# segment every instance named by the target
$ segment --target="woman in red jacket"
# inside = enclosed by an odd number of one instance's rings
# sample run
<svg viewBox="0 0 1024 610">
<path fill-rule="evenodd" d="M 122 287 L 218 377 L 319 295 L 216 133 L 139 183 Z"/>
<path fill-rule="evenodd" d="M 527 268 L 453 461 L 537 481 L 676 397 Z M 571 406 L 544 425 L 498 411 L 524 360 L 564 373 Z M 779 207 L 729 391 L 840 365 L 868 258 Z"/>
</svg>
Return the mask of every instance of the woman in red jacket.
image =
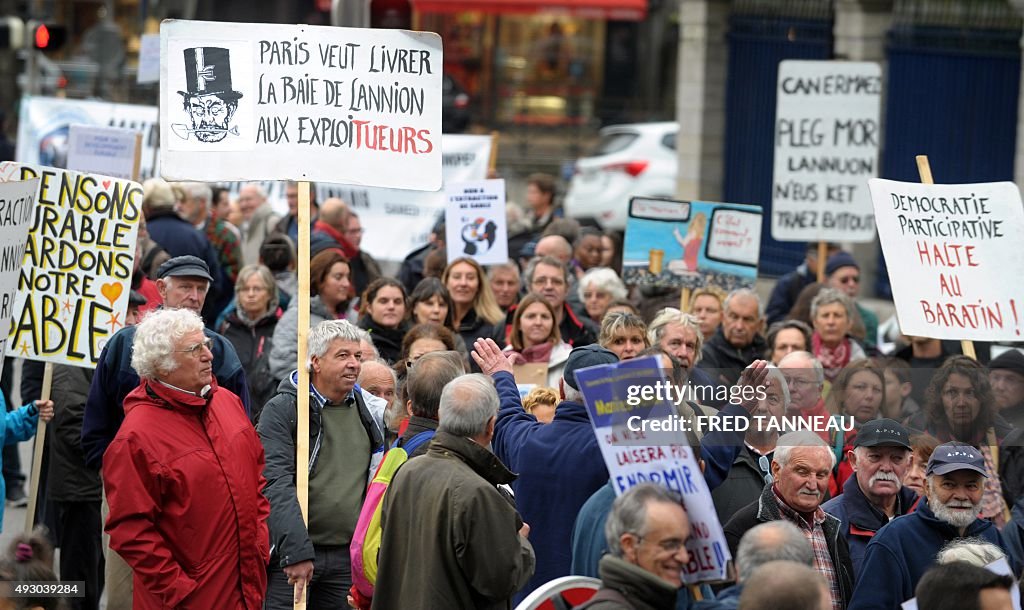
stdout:
<svg viewBox="0 0 1024 610">
<path fill-rule="evenodd" d="M 153 608 L 259 610 L 265 595 L 270 540 L 266 523 L 270 505 L 262 494 L 264 451 L 238 397 L 217 385 L 212 373 L 212 354 L 199 317 L 192 311 L 163 309 L 152 313 L 139 324 L 133 343 L 132 365 L 142 381 L 124 400 L 125 420 L 104 456 L 103 478 L 110 509 L 106 530 L 110 536 L 110 546 L 133 568 L 133 607 L 137 610 Z"/>
</svg>

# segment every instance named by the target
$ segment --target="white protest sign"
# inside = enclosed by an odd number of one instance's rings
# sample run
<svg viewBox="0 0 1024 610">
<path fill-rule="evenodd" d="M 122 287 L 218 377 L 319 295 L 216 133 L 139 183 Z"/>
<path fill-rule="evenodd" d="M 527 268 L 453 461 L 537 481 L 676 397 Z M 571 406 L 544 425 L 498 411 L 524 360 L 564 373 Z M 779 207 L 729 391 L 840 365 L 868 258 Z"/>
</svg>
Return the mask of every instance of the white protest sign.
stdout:
<svg viewBox="0 0 1024 610">
<path fill-rule="evenodd" d="M 125 179 L 132 179 L 135 159 L 136 132 L 125 129 L 71 125 L 69 133 L 67 168 L 85 173 L 100 174 Z"/>
<path fill-rule="evenodd" d="M 37 179 L 0 183 L 0 329 L 8 330 L 12 317 L 21 269 L 28 238 L 34 215 L 35 199 L 39 184 Z M 0 331 L 0 361 L 4 357 L 7 346 L 7 333 Z"/>
<path fill-rule="evenodd" d="M 505 183 L 502 178 L 468 183 L 457 183 L 446 186 L 445 192 L 447 200 L 446 215 L 446 241 L 448 262 L 463 257 L 471 257 L 483 266 L 508 262 L 507 225 L 505 211 Z"/>
<path fill-rule="evenodd" d="M 39 178 L 36 208 L 21 267 L 10 335 L 11 355 L 34 360 L 94 368 L 107 338 L 123 327 L 128 303 L 143 194 L 141 185 L 130 181 L 51 168 L 7 162 L 0 164 L 0 181 Z"/>
<path fill-rule="evenodd" d="M 156 107 L 91 101 L 26 96 L 21 99 L 16 155 L 17 161 L 31 165 L 39 165 L 66 169 L 70 128 L 72 124 L 126 129 L 143 135 L 143 143 L 140 170 L 140 179 L 147 179 L 154 176 L 154 165 L 157 160 L 157 127 L 158 111 Z"/>
<path fill-rule="evenodd" d="M 316 200 L 322 202 L 330 197 L 341 197 L 358 215 L 365 235 L 359 247 L 380 261 L 401 261 L 412 251 L 426 244 L 433 227 L 444 214 L 446 198 L 445 191 L 418 191 L 357 186 L 315 182 Z M 486 135 L 455 135 L 445 134 L 442 139 L 442 171 L 444 184 L 484 180 L 487 174 L 491 141 L 491 137 Z M 268 194 L 268 200 L 278 213 L 286 214 L 285 183 L 280 181 L 258 181 Z M 233 182 L 226 185 L 234 200 L 244 182 Z"/>
<path fill-rule="evenodd" d="M 1024 210 L 1018 188 L 1010 182 L 951 185 L 932 185 L 872 179 L 870 186 L 882 249 L 888 263 L 889 275 L 901 331 L 906 335 L 955 340 L 997 341 L 1020 341 L 1024 327 L 1024 304 L 1018 280 L 1024 276 Z"/>
<path fill-rule="evenodd" d="M 160 78 L 160 38 L 159 34 L 143 34 L 140 39 L 140 46 L 136 80 L 137 84 L 146 84 L 159 82 Z"/>
<path fill-rule="evenodd" d="M 441 186 L 441 128 L 442 62 L 441 39 L 436 33 L 396 30 L 168 20 L 161 24 L 161 129 L 162 175 L 169 180 L 309 180 L 435 191 Z"/>
<path fill-rule="evenodd" d="M 721 208 L 714 210 L 712 215 L 707 252 L 708 259 L 731 263 L 744 264 L 756 267 L 759 260 L 760 236 L 762 225 L 762 214 L 733 208 Z"/>
<path fill-rule="evenodd" d="M 683 430 L 670 424 L 680 423 L 671 404 L 663 400 L 647 400 L 639 389 L 667 383 L 659 359 L 647 356 L 610 365 L 590 367 L 576 371 L 577 380 L 616 494 L 620 495 L 639 483 L 656 483 L 677 492 L 682 496 L 691 527 L 691 538 L 685 543 L 691 559 L 684 567 L 682 577 L 687 584 L 728 579 L 727 565 L 731 557 L 708 487 Z M 641 430 L 642 421 L 664 423 L 653 437 L 652 433 Z"/>
<path fill-rule="evenodd" d="M 774 170 L 772 192 L 772 237 L 781 241 L 829 241 L 862 242 L 874 240 L 875 228 L 866 180 L 877 176 L 880 133 L 881 68 L 877 63 L 861 62 L 784 60 L 779 64 L 775 132 Z"/>
</svg>

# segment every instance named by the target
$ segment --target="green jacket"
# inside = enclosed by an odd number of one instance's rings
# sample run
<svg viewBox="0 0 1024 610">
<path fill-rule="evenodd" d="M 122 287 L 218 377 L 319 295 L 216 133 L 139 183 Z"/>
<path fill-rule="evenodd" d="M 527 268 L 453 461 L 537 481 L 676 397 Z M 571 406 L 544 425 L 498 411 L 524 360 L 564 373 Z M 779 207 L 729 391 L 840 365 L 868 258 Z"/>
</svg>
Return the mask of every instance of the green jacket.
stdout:
<svg viewBox="0 0 1024 610">
<path fill-rule="evenodd" d="M 478 610 L 509 608 L 511 596 L 524 585 L 534 572 L 535 558 L 531 544 L 518 534 L 522 521 L 511 503 L 495 485 L 509 483 L 516 477 L 489 450 L 470 440 L 439 431 L 426 454 L 407 461 L 396 474 L 384 496 L 381 515 L 382 533 L 379 568 L 372 608 L 377 609 L 404 609 L 473 608 Z"/>
<path fill-rule="evenodd" d="M 627 603 L 610 600 L 596 602 L 586 606 L 588 610 L 674 610 L 676 606 L 678 589 L 666 581 L 636 565 L 611 555 L 606 555 L 600 560 L 599 571 L 602 582 L 602 591 L 608 589 L 618 592 L 626 599 Z"/>
</svg>

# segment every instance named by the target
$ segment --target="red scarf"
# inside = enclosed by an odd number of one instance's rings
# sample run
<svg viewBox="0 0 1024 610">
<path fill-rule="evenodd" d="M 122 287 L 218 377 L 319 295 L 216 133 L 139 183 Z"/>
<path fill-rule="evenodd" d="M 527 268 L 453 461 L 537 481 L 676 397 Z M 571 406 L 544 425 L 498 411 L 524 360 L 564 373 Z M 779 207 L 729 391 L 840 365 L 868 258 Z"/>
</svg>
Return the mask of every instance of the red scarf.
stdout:
<svg viewBox="0 0 1024 610">
<path fill-rule="evenodd" d="M 540 344 L 525 348 L 520 352 L 512 351 L 510 359 L 513 364 L 542 363 L 549 362 L 551 353 L 553 348 L 553 343 L 549 341 Z"/>
<path fill-rule="evenodd" d="M 340 246 L 342 252 L 347 259 L 351 260 L 358 256 L 358 249 L 353 246 L 343 235 L 332 226 L 321 221 L 317 220 L 313 226 L 313 231 L 319 231 L 326 234 L 336 241 Z"/>
<path fill-rule="evenodd" d="M 818 358 L 826 372 L 826 376 L 830 381 L 835 379 L 839 372 L 849 363 L 851 352 L 849 339 L 844 337 L 837 347 L 831 348 L 823 344 L 819 333 L 815 331 L 812 336 L 812 347 L 814 355 Z"/>
</svg>

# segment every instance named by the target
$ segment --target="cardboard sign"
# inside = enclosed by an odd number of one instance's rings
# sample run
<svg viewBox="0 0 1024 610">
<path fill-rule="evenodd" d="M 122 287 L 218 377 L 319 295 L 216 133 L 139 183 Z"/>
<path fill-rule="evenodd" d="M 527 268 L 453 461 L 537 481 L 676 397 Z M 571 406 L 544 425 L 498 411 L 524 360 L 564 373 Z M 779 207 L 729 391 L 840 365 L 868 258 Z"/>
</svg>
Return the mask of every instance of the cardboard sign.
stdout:
<svg viewBox="0 0 1024 610">
<path fill-rule="evenodd" d="M 1024 208 L 1018 188 L 1009 182 L 954 185 L 931 185 L 875 179 L 869 182 L 882 248 L 888 264 L 889 275 L 901 330 L 905 335 L 957 340 L 998 341 L 1021 341 L 1024 330 L 1024 303 L 1017 279 L 1024 277 Z"/>
<path fill-rule="evenodd" d="M 85 173 L 99 174 L 131 180 L 135 163 L 136 132 L 124 129 L 70 125 L 67 163 L 68 169 Z"/>
<path fill-rule="evenodd" d="M 631 399 L 631 388 L 666 382 L 660 360 L 655 356 L 578 370 L 576 376 L 616 494 L 620 495 L 635 485 L 646 482 L 660 484 L 679 493 L 683 499 L 691 527 L 691 536 L 686 544 L 691 560 L 683 569 L 682 580 L 688 584 L 726 579 L 728 563 L 731 557 L 708 487 L 683 431 L 659 431 L 656 440 L 643 432 L 634 431 L 640 420 L 668 420 L 676 414 L 673 406 L 668 401 L 644 401 Z"/>
<path fill-rule="evenodd" d="M 140 179 L 144 180 L 154 176 L 154 168 L 158 162 L 157 129 L 158 111 L 156 107 L 91 101 L 25 96 L 21 101 L 16 154 L 16 159 L 21 163 L 67 169 L 70 125 L 120 128 L 143 134 L 143 149 L 141 154 Z"/>
<path fill-rule="evenodd" d="M 128 303 L 143 193 L 142 187 L 135 182 L 50 168 L 7 162 L 0 164 L 0 181 L 39 178 L 36 208 L 21 267 L 9 341 L 11 345 L 10 355 L 35 360 L 93 368 L 108 338 L 123 326 Z"/>
<path fill-rule="evenodd" d="M 528 363 L 528 364 L 513 365 L 513 374 L 517 385 L 524 386 L 536 386 L 547 387 L 548 383 L 548 367 L 546 363 Z"/>
<path fill-rule="evenodd" d="M 160 36 L 157 34 L 143 34 L 140 39 L 139 55 L 136 80 L 137 84 L 146 84 L 159 82 L 160 78 Z"/>
<path fill-rule="evenodd" d="M 762 222 L 761 208 L 754 206 L 701 202 L 688 202 L 634 197 L 631 201 L 624 242 L 623 277 L 627 284 L 672 286 L 693 289 L 714 285 L 727 292 L 742 287 L 752 288 L 756 279 Z"/>
<path fill-rule="evenodd" d="M 39 187 L 38 180 L 28 180 L 0 183 L 0 329 L 7 330 L 13 313 L 21 270 L 30 230 L 34 216 L 36 193 Z M 7 350 L 7 333 L 0 332 L 0 360 L 4 357 Z"/>
<path fill-rule="evenodd" d="M 452 184 L 446 187 L 446 241 L 448 262 L 463 257 L 471 257 L 483 266 L 508 262 L 507 226 L 505 211 L 505 182 L 501 179 Z"/>
<path fill-rule="evenodd" d="M 864 242 L 873 240 L 875 232 L 871 203 L 866 181 L 878 175 L 878 154 L 881 137 L 880 129 L 881 69 L 877 63 L 862 62 L 785 60 L 779 64 L 775 133 L 774 176 L 772 190 L 772 237 L 781 241 L 827 241 Z"/>
<path fill-rule="evenodd" d="M 309 180 L 435 191 L 441 187 L 441 128 L 442 60 L 441 39 L 436 33 L 395 30 L 169 20 L 161 24 L 161 127 L 162 175 L 169 180 Z"/>
</svg>

